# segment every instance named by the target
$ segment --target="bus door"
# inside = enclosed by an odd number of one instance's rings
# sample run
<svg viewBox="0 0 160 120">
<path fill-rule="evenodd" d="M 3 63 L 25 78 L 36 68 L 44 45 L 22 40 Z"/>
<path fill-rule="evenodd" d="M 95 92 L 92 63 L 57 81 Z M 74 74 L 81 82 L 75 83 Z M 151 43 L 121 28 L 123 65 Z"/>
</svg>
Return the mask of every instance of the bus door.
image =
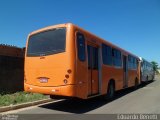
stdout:
<svg viewBox="0 0 160 120">
<path fill-rule="evenodd" d="M 99 79 L 98 72 L 99 74 L 98 67 L 98 47 L 93 45 L 87 45 L 88 61 L 88 96 L 90 96 L 95 95 L 99 93 L 99 82 L 98 77 Z"/>
<path fill-rule="evenodd" d="M 123 86 L 124 88 L 128 87 L 128 69 L 127 60 L 127 56 L 123 55 Z"/>
</svg>

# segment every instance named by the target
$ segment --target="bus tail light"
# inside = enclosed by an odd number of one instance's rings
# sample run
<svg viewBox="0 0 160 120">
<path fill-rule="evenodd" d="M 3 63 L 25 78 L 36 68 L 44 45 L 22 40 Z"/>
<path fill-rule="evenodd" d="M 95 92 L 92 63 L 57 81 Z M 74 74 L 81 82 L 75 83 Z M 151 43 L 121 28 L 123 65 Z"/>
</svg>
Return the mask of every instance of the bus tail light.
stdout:
<svg viewBox="0 0 160 120">
<path fill-rule="evenodd" d="M 73 70 L 69 69 L 66 71 L 70 74 L 72 71 Z"/>
<path fill-rule="evenodd" d="M 66 84 L 68 83 L 68 80 L 66 79 L 65 78 L 63 82 Z"/>
<path fill-rule="evenodd" d="M 69 76 L 68 73 L 67 75 L 66 73 L 65 78 L 67 78 L 68 80 Z"/>
</svg>

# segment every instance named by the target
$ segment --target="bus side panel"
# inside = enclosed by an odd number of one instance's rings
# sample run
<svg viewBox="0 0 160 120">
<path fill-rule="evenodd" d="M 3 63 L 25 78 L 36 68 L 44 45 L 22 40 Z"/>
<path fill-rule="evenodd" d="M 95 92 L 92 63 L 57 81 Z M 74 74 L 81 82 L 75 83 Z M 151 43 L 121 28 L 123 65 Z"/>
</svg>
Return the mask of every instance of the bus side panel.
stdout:
<svg viewBox="0 0 160 120">
<path fill-rule="evenodd" d="M 138 79 L 137 74 L 137 70 L 128 70 L 128 87 L 131 87 L 135 85 L 135 81 L 137 77 Z"/>
<path fill-rule="evenodd" d="M 141 83 L 141 64 L 139 60 L 138 61 L 138 71 L 137 69 L 138 81 L 140 85 Z"/>
<path fill-rule="evenodd" d="M 87 73 L 88 73 L 87 68 L 87 64 L 88 63 L 84 62 L 83 63 L 77 59 L 76 64 L 76 78 L 75 76 L 76 80 L 76 96 L 80 98 L 85 98 L 83 99 L 87 98 L 88 93 L 88 89 L 87 84 L 88 86 L 88 80 L 87 82 L 88 78 Z"/>
<path fill-rule="evenodd" d="M 113 73 L 112 71 L 112 77 L 113 75 L 112 79 L 115 80 L 115 89 L 116 91 L 119 90 L 123 89 L 123 69 L 122 68 L 118 68 L 117 70 L 117 67 L 114 71 Z"/>
<path fill-rule="evenodd" d="M 87 60 L 87 56 L 86 57 L 85 61 L 80 61 L 78 57 L 78 52 L 77 43 L 76 34 L 78 30 L 78 29 L 75 28 L 74 31 L 75 49 L 75 70 L 76 74 L 75 72 L 76 89 L 76 97 L 84 99 L 87 99 L 88 91 L 88 74 L 87 76 L 88 71 Z M 87 55 L 87 47 L 87 46 L 85 46 L 85 55 Z M 87 45 L 87 41 L 85 39 L 85 45 L 86 45 Z M 82 33 L 83 35 L 83 32 Z"/>
<path fill-rule="evenodd" d="M 102 94 L 106 94 L 107 92 L 109 79 L 110 81 L 111 79 L 115 80 L 115 90 L 119 90 L 123 88 L 123 70 L 121 68 L 117 68 L 119 69 L 112 67 L 114 66 L 110 66 L 102 65 Z"/>
</svg>

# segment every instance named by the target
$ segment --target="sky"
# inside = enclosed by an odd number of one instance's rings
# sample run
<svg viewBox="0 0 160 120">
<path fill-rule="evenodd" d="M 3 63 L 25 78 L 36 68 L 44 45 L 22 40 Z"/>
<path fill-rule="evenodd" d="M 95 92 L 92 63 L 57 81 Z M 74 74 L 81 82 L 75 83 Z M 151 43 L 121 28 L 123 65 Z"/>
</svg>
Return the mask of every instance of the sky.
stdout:
<svg viewBox="0 0 160 120">
<path fill-rule="evenodd" d="M 144 58 L 150 61 L 156 61 L 160 64 L 160 0 L 0 0 L 0 44 L 5 44 L 14 45 L 20 47 L 25 47 L 27 37 L 29 33 L 33 31 L 47 26 L 64 23 L 73 23 L 90 32 L 118 46 L 136 55 Z"/>
</svg>

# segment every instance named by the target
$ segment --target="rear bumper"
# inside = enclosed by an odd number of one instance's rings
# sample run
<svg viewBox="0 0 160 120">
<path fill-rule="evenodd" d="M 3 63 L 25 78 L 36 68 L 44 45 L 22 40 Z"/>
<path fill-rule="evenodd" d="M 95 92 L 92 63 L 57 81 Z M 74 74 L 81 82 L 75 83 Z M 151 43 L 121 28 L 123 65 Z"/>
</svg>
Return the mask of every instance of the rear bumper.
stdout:
<svg viewBox="0 0 160 120">
<path fill-rule="evenodd" d="M 55 87 L 46 87 L 36 86 L 24 83 L 24 90 L 27 92 L 41 93 L 42 94 L 52 95 L 67 96 L 76 97 L 75 94 L 76 96 L 75 90 L 76 92 L 76 86 L 74 85 L 57 86 Z"/>
</svg>

